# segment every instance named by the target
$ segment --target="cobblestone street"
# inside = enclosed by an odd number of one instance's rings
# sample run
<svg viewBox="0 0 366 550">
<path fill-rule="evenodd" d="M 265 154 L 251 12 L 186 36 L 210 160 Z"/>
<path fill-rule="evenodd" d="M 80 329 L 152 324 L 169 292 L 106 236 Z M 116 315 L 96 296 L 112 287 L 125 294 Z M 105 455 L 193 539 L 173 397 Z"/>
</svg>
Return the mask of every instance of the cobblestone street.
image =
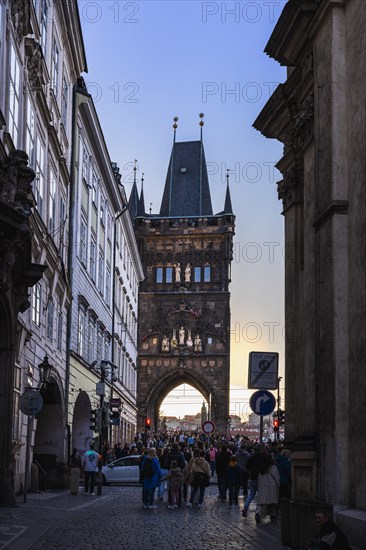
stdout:
<svg viewBox="0 0 366 550">
<path fill-rule="evenodd" d="M 155 510 L 146 510 L 141 507 L 141 487 L 114 487 L 104 487 L 102 496 L 92 496 L 81 493 L 74 497 L 65 492 L 51 492 L 28 495 L 26 504 L 20 502 L 19 508 L 9 509 L 0 509 L 0 549 L 23 550 L 50 550 L 83 549 L 104 550 L 115 548 L 122 550 L 151 550 L 157 548 L 161 550 L 226 550 L 233 549 L 256 550 L 287 550 L 280 542 L 279 525 L 266 520 L 259 524 L 255 523 L 253 503 L 247 519 L 241 516 L 242 500 L 240 502 L 240 509 L 229 509 L 227 504 L 219 502 L 217 498 L 217 486 L 211 486 L 207 489 L 203 508 L 189 508 L 183 503 L 181 508 L 172 510 L 167 508 L 167 502 L 158 503 Z"/>
</svg>

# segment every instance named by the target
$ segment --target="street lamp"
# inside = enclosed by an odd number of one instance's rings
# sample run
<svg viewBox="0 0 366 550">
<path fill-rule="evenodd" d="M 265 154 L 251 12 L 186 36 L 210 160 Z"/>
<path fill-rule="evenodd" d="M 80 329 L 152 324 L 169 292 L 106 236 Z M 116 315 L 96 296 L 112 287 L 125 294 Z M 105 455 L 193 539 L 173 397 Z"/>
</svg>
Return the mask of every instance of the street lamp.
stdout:
<svg viewBox="0 0 366 550">
<path fill-rule="evenodd" d="M 50 381 L 51 374 L 51 370 L 53 369 L 52 365 L 50 365 L 49 360 L 47 355 L 44 356 L 43 362 L 38 365 L 38 366 L 40 373 L 40 377 L 41 385 L 45 387 L 47 386 L 47 385 Z"/>
</svg>

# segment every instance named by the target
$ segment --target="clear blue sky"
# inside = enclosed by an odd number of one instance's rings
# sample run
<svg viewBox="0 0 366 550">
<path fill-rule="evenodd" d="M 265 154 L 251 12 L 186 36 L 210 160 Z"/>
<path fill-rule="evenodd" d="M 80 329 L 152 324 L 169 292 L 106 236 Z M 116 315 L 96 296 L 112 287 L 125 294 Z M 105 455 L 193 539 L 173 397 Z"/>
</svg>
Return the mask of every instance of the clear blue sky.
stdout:
<svg viewBox="0 0 366 550">
<path fill-rule="evenodd" d="M 231 384 L 236 388 L 232 394 L 232 413 L 238 412 L 239 403 L 253 392 L 245 392 L 249 351 L 277 351 L 280 355 L 280 372 L 282 376 L 284 367 L 284 324 L 283 219 L 281 215 L 281 203 L 277 198 L 276 182 L 281 177 L 273 167 L 282 155 L 281 145 L 273 140 L 267 140 L 252 128 L 252 124 L 277 84 L 285 80 L 285 70 L 262 52 L 285 4 L 284 0 L 250 0 L 231 2 L 202 2 L 197 0 L 147 1 L 136 2 L 103 0 L 98 2 L 83 0 L 79 3 L 88 67 L 85 79 L 94 99 L 112 160 L 119 164 L 126 190 L 129 197 L 133 160 L 138 159 L 139 175 L 145 174 L 144 192 L 146 209 L 152 204 L 152 213 L 159 211 L 172 142 L 173 116 L 179 116 L 177 140 L 194 140 L 199 138 L 199 112 L 205 113 L 204 144 L 210 175 L 210 185 L 214 212 L 222 211 L 224 203 L 226 167 L 234 170 L 230 183 L 233 207 L 236 218 L 236 232 L 232 270 L 232 329 Z M 167 415 L 171 411 L 164 406 Z"/>
</svg>

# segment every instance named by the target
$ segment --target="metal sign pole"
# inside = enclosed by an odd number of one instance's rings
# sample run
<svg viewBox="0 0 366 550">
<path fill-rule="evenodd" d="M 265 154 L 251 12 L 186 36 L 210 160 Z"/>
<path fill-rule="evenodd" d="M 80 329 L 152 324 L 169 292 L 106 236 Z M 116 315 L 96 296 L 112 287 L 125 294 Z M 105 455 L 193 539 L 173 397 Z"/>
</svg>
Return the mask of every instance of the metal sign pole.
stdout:
<svg viewBox="0 0 366 550">
<path fill-rule="evenodd" d="M 28 480 L 29 476 L 30 456 L 31 441 L 31 437 L 33 422 L 33 415 L 28 415 L 27 429 L 26 444 L 26 457 L 25 466 L 24 489 L 24 495 L 23 502 L 26 503 L 27 499 Z"/>
<path fill-rule="evenodd" d="M 260 416 L 260 442 L 262 442 L 263 438 L 263 416 Z"/>
</svg>

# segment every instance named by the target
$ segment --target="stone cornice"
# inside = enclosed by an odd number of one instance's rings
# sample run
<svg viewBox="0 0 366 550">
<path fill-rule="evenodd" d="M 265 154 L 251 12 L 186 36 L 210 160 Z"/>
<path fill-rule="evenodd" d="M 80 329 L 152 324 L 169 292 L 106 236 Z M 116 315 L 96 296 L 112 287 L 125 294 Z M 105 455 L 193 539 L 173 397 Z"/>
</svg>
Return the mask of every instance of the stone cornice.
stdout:
<svg viewBox="0 0 366 550">
<path fill-rule="evenodd" d="M 302 116 L 301 111 L 305 108 L 306 96 L 313 93 L 313 56 L 311 51 L 304 55 L 299 65 L 289 76 L 285 83 L 279 85 L 268 101 L 255 121 L 253 127 L 259 131 L 267 138 L 275 138 L 285 143 L 288 137 L 289 130 L 287 126 L 297 123 L 297 117 Z"/>
<path fill-rule="evenodd" d="M 290 66 L 296 65 L 299 56 L 306 46 L 308 38 L 308 28 L 313 17 L 319 6 L 319 2 L 312 0 L 289 0 L 285 6 L 279 19 L 265 48 L 265 53 L 278 61 L 281 65 Z"/>
<path fill-rule="evenodd" d="M 348 201 L 342 200 L 333 200 L 326 209 L 316 220 L 313 225 L 316 231 L 317 231 L 329 220 L 335 215 L 348 215 L 348 208 L 349 204 Z"/>
</svg>

